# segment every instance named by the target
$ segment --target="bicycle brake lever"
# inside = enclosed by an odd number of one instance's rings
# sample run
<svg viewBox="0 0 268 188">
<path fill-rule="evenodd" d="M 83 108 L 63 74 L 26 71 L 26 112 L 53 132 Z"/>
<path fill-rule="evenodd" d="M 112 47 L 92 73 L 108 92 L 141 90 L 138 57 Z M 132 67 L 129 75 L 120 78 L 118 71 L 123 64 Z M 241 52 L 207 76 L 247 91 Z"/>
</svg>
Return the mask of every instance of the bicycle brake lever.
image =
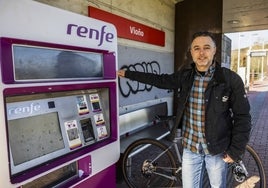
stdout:
<svg viewBox="0 0 268 188">
<path fill-rule="evenodd" d="M 232 164 L 232 172 L 236 181 L 239 182 L 240 182 L 240 183 L 245 181 L 246 177 L 248 177 L 248 172 L 242 160 L 241 160 L 239 161 L 238 161 Z"/>
</svg>

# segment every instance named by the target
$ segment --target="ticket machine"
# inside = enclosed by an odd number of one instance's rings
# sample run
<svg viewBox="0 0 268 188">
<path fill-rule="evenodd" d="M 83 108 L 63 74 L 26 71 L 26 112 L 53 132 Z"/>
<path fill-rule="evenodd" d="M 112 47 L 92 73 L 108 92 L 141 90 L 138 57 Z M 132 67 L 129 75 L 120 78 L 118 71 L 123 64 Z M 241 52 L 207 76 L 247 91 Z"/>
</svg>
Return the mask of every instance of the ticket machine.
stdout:
<svg viewBox="0 0 268 188">
<path fill-rule="evenodd" d="M 119 157 L 118 120 L 118 104 L 116 73 L 117 65 L 117 46 L 116 31 L 113 25 L 93 19 L 51 7 L 37 2 L 24 0 L 19 1 L 15 0 L 6 1 L 0 0 L 0 22 L 1 26 L 0 35 L 0 61 L 1 65 L 0 100 L 1 133 L 0 137 L 1 159 L 0 179 L 1 187 L 99 187 L 107 186 L 115 188 L 115 181 L 114 172 L 115 164 Z M 103 176 L 103 171 L 107 176 Z"/>
</svg>

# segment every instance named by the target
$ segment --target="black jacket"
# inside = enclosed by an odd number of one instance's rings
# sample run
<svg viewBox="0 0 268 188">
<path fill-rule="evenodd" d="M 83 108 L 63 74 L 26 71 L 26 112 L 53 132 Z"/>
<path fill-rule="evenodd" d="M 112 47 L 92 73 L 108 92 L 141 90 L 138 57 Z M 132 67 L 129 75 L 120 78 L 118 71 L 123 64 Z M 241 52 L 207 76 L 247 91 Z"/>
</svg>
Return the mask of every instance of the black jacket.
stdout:
<svg viewBox="0 0 268 188">
<path fill-rule="evenodd" d="M 250 105 L 249 104 L 242 80 L 236 73 L 226 68 L 222 67 L 217 62 L 214 75 L 207 87 L 205 93 L 205 134 L 209 152 L 213 155 L 225 152 L 230 155 L 233 160 L 239 160 L 244 151 L 249 138 L 251 127 Z M 193 63 L 192 66 L 181 70 L 172 74 L 164 74 L 158 75 L 151 73 L 146 73 L 131 71 L 126 71 L 125 76 L 130 79 L 155 86 L 164 89 L 172 89 L 178 92 L 177 99 L 178 103 L 177 108 L 177 123 L 179 126 L 182 119 L 184 110 L 189 96 L 194 79 L 195 72 L 195 66 Z"/>
</svg>

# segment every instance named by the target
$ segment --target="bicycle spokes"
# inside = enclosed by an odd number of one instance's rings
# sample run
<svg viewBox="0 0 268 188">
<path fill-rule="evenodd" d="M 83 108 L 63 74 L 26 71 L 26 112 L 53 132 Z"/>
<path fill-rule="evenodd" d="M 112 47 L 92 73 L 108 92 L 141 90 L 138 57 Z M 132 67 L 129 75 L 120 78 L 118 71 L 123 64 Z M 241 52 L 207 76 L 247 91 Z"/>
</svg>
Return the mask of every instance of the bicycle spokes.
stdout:
<svg viewBox="0 0 268 188">
<path fill-rule="evenodd" d="M 160 143 L 154 140 L 148 140 L 144 140 L 138 141 L 132 144 L 127 150 L 124 156 L 123 161 L 124 165 L 123 172 L 126 182 L 130 187 L 135 187 L 139 188 L 148 187 L 171 187 L 174 183 L 177 178 L 175 175 L 176 167 L 176 163 L 170 151 L 165 149 L 167 149 L 167 147 Z"/>
<path fill-rule="evenodd" d="M 165 175 L 172 173 L 172 171 L 176 170 L 177 171 L 181 171 L 176 168 L 166 167 L 164 167 L 158 166 L 156 162 L 153 162 L 153 163 L 149 160 L 145 160 L 143 163 L 141 171 L 145 177 L 150 178 L 152 174 L 153 174 L 164 177 L 171 180 L 176 181 L 178 181 L 177 180 L 176 176 L 170 175 Z M 162 171 L 162 173 L 160 173 L 156 170 L 158 169 L 161 169 Z M 180 167 L 179 169 L 181 169 Z M 163 173 L 164 172 L 166 173 Z"/>
<path fill-rule="evenodd" d="M 143 175 L 146 177 L 150 177 L 155 170 L 156 172 L 156 163 L 153 163 L 149 160 L 145 160 L 143 163 L 142 168 L 141 170 Z"/>
</svg>

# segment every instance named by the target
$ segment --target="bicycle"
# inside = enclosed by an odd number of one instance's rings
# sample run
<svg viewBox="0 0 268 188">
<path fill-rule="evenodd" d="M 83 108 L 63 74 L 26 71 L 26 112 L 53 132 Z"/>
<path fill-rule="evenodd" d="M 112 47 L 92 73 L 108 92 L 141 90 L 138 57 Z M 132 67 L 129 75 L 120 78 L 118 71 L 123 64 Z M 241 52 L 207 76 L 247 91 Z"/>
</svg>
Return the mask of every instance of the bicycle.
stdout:
<svg viewBox="0 0 268 188">
<path fill-rule="evenodd" d="M 124 153 L 122 161 L 122 170 L 125 182 L 129 187 L 133 188 L 156 187 L 163 187 L 182 186 L 182 180 L 181 176 L 182 170 L 181 166 L 182 158 L 182 148 L 181 143 L 182 137 L 180 137 L 178 133 L 171 143 L 166 140 L 159 140 L 147 138 L 140 139 L 135 141 L 129 145 Z M 251 146 L 247 145 L 245 153 L 241 160 L 229 165 L 228 182 L 228 187 L 252 187 L 265 188 L 266 186 L 265 171 L 259 156 Z M 173 127 L 175 116 L 156 116 L 157 121 L 167 127 L 170 133 L 172 125 Z M 203 181 L 204 187 L 209 187 L 209 181 L 207 176 Z"/>
</svg>

